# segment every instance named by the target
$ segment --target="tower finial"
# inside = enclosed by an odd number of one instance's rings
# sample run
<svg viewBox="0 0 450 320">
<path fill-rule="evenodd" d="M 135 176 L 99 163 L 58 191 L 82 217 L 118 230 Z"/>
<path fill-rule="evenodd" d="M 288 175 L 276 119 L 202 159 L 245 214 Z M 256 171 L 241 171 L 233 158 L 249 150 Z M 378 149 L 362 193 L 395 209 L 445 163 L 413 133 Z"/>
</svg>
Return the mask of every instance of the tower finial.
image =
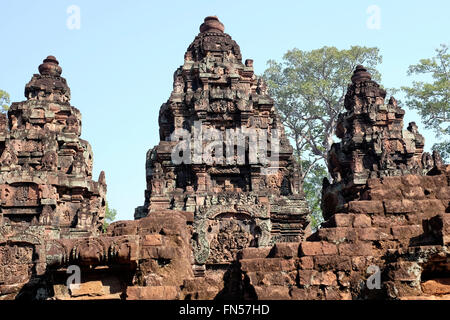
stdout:
<svg viewBox="0 0 450 320">
<path fill-rule="evenodd" d="M 59 63 L 57 59 L 53 56 L 49 55 L 46 59 L 44 59 L 42 64 L 39 67 L 39 72 L 41 75 L 45 75 L 60 76 L 62 72 L 62 68 L 59 65 Z"/>
<path fill-rule="evenodd" d="M 219 20 L 217 16 L 208 16 L 204 19 L 204 23 L 202 23 L 200 27 L 200 33 L 212 31 L 213 32 L 219 32 L 223 33 L 224 31 L 224 26 Z"/>
<path fill-rule="evenodd" d="M 358 82 L 369 81 L 371 80 L 371 76 L 370 74 L 365 67 L 361 65 L 357 65 L 354 72 L 352 77 L 351 78 L 352 83 L 354 83 L 354 84 Z"/>
</svg>

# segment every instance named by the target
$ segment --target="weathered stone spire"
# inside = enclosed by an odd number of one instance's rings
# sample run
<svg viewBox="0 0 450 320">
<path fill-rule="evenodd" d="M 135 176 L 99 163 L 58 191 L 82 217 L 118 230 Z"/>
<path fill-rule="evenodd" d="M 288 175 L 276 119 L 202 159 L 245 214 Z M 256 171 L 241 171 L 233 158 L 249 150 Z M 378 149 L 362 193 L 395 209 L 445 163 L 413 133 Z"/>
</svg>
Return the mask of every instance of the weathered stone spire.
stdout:
<svg viewBox="0 0 450 320">
<path fill-rule="evenodd" d="M 70 90 L 65 79 L 61 77 L 62 69 L 54 56 L 48 56 L 39 67 L 39 74 L 35 74 L 25 88 L 26 101 L 13 103 L 8 111 L 8 117 L 0 131 L 0 192 L 9 196 L 2 198 L 1 210 L 4 223 L 13 224 L 20 223 L 47 226 L 51 228 L 60 228 L 61 233 L 68 235 L 72 233 L 95 234 L 99 232 L 102 225 L 105 212 L 105 204 L 106 186 L 104 173 L 100 173 L 100 182 L 92 181 L 93 154 L 89 143 L 81 138 L 81 112 L 70 104 Z"/>
<path fill-rule="evenodd" d="M 371 80 L 371 76 L 369 72 L 366 71 L 368 70 L 361 65 L 357 65 L 359 66 L 356 66 L 354 73 L 351 79 L 352 83 L 355 84 L 359 82 L 369 81 Z"/>
<path fill-rule="evenodd" d="M 52 101 L 60 103 L 69 104 L 70 98 L 70 89 L 68 86 L 65 78 L 61 77 L 62 69 L 59 65 L 59 63 L 54 56 L 48 56 L 39 67 L 39 74 L 34 74 L 32 78 L 25 88 L 25 97 L 29 100 L 43 100 Z"/>
<path fill-rule="evenodd" d="M 201 33 L 206 32 L 224 32 L 224 26 L 219 20 L 217 16 L 209 16 L 204 19 L 204 23 L 199 28 Z"/>
<path fill-rule="evenodd" d="M 289 142 L 263 79 L 254 74 L 253 60 L 248 59 L 243 63 L 239 46 L 228 34 L 224 33 L 224 27 L 217 17 L 206 17 L 200 28 L 200 32 L 189 46 L 185 55 L 184 64 L 174 72 L 173 90 L 168 101 L 161 106 L 159 117 L 160 133 L 160 144 L 147 153 L 147 187 L 144 206 L 136 210 L 136 219 L 163 209 L 183 210 L 194 214 L 194 230 L 196 239 L 194 245 L 195 264 L 204 268 L 205 264 L 229 263 L 235 260 L 239 251 L 246 247 L 266 246 L 277 241 L 297 241 L 303 237 L 308 223 L 308 209 L 300 183 L 299 174 L 293 155 L 293 149 Z M 267 170 L 272 163 L 250 163 L 248 159 L 251 152 L 247 143 L 245 152 L 247 161 L 243 163 L 221 161 L 204 153 L 209 142 L 202 133 L 213 131 L 222 141 L 224 148 L 213 151 L 217 156 L 221 151 L 225 157 L 227 130 L 252 130 L 256 133 L 266 133 L 267 151 L 271 149 L 273 132 L 279 132 L 279 160 L 272 173 Z M 198 144 L 203 152 L 199 163 L 192 158 L 191 163 L 175 164 L 172 160 L 172 152 L 178 143 L 169 141 L 174 130 L 181 130 L 190 135 L 191 146 Z M 224 238 L 231 246 L 224 246 Z M 194 135 L 200 132 L 201 138 Z"/>
<path fill-rule="evenodd" d="M 62 72 L 62 68 L 59 66 L 59 62 L 57 60 L 54 56 L 48 56 L 39 67 L 39 71 L 41 75 L 60 76 Z"/>
<path fill-rule="evenodd" d="M 240 62 L 242 58 L 238 44 L 229 35 L 224 32 L 224 26 L 216 16 L 210 16 L 205 18 L 204 22 L 200 27 L 200 32 L 196 37 L 187 50 L 185 54 L 185 61 L 199 62 L 206 58 L 207 59 L 211 59 L 217 55 L 226 55 L 228 59 L 235 59 Z"/>
<path fill-rule="evenodd" d="M 355 70 L 345 97 L 344 106 L 347 111 L 339 115 L 336 131 L 336 136 L 341 139 L 341 142 L 333 144 L 328 155 L 328 169 L 333 180 L 332 183 L 325 181 L 323 192 L 323 212 L 326 219 L 336 210 L 342 210 L 345 203 L 362 196 L 361 190 L 369 178 L 380 178 L 386 176 L 396 176 L 408 174 L 425 174 L 433 168 L 433 160 L 430 154 L 423 152 L 424 144 L 424 139 L 413 122 L 404 131 L 403 124 L 404 110 L 398 106 L 395 98 L 391 97 L 386 105 L 385 100 L 386 92 L 379 84 L 372 80 L 370 73 L 363 66 L 358 65 Z"/>
</svg>

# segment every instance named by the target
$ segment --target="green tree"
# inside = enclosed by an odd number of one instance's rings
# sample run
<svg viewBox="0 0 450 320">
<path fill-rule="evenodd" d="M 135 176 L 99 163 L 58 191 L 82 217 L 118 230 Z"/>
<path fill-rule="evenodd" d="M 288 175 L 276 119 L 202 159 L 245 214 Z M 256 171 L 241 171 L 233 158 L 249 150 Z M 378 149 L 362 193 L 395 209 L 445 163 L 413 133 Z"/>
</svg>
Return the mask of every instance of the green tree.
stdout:
<svg viewBox="0 0 450 320">
<path fill-rule="evenodd" d="M 106 202 L 106 209 L 104 221 L 103 228 L 103 232 L 106 232 L 106 230 L 110 223 L 112 223 L 116 218 L 117 214 L 117 210 L 109 207 L 108 202 Z"/>
<path fill-rule="evenodd" d="M 8 93 L 7 92 L 0 89 L 0 105 L 1 107 L 0 112 L 5 113 L 9 108 L 10 101 L 10 97 Z"/>
<path fill-rule="evenodd" d="M 313 230 L 316 230 L 324 220 L 322 215 L 321 206 L 322 184 L 322 180 L 324 176 L 327 176 L 327 168 L 323 165 L 316 163 L 312 168 L 309 173 L 305 178 L 303 182 L 303 189 L 305 193 L 305 197 L 308 203 L 309 208 L 311 213 L 310 217 Z M 306 160 L 302 160 L 304 166 L 309 166 Z"/>
<path fill-rule="evenodd" d="M 409 76 L 414 75 L 418 75 L 431 76 L 431 83 L 422 81 L 413 81 L 412 87 L 401 87 L 406 94 L 406 104 L 413 109 L 417 110 L 427 128 L 431 129 L 436 133 L 437 137 L 444 140 L 433 145 L 432 149 L 439 151 L 444 159 L 450 160 L 450 64 L 450 55 L 448 52 L 448 45 L 443 44 L 436 50 L 436 55 L 429 59 L 421 59 L 418 64 L 410 66 L 407 73 Z"/>
<path fill-rule="evenodd" d="M 344 99 L 353 71 L 358 64 L 363 64 L 371 73 L 374 80 L 380 81 L 380 73 L 376 70 L 376 66 L 383 61 L 378 48 L 372 48 L 353 46 L 347 50 L 340 50 L 334 47 L 324 47 L 316 50 L 306 51 L 295 49 L 288 51 L 280 63 L 269 59 L 267 68 L 263 76 L 267 83 L 271 95 L 274 99 L 281 119 L 289 136 L 294 141 L 294 147 L 297 158 L 303 159 L 299 163 L 301 176 L 312 213 L 313 228 L 319 223 L 321 215 L 320 207 L 321 183 L 323 176 L 328 173 L 325 166 L 328 152 L 333 142 L 333 138 L 339 113 L 344 112 Z"/>
</svg>

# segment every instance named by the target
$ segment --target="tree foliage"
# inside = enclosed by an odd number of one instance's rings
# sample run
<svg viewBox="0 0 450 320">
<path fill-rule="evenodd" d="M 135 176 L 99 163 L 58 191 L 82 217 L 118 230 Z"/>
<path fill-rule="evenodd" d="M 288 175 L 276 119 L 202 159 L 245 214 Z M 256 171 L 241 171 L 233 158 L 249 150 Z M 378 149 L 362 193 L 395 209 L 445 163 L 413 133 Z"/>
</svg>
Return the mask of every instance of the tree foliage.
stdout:
<svg viewBox="0 0 450 320">
<path fill-rule="evenodd" d="M 116 218 L 117 214 L 117 210 L 109 207 L 108 202 L 106 202 L 106 209 L 104 222 L 103 227 L 103 232 L 106 232 L 106 230 L 110 223 L 112 223 Z"/>
<path fill-rule="evenodd" d="M 418 64 L 410 66 L 407 73 L 409 75 L 426 75 L 431 76 L 431 82 L 417 81 L 413 81 L 412 87 L 401 87 L 406 94 L 406 101 L 409 107 L 418 111 L 426 127 L 432 129 L 436 133 L 438 138 L 445 139 L 434 145 L 432 149 L 440 151 L 443 158 L 450 159 L 450 62 L 450 56 L 447 45 L 443 44 L 436 50 L 436 56 L 426 59 L 421 59 Z"/>
<path fill-rule="evenodd" d="M 376 66 L 383 61 L 378 48 L 372 48 L 353 46 L 347 50 L 340 50 L 334 47 L 325 47 L 316 50 L 306 51 L 294 49 L 287 52 L 280 63 L 269 59 L 267 68 L 263 76 L 267 83 L 271 95 L 274 99 L 281 119 L 289 136 L 293 142 L 296 155 L 299 159 L 300 173 L 312 212 L 313 220 L 321 215 L 319 202 L 320 196 L 321 181 L 326 172 L 325 165 L 328 152 L 333 142 L 333 138 L 339 113 L 344 112 L 344 99 L 353 71 L 358 64 L 363 64 L 371 73 L 374 80 L 380 81 L 380 73 L 376 70 Z"/>
<path fill-rule="evenodd" d="M 320 224 L 324 221 L 321 210 L 322 181 L 323 177 L 327 175 L 327 169 L 324 165 L 316 163 L 312 168 L 309 173 L 306 177 L 303 183 L 303 189 L 305 193 L 305 197 L 308 203 L 309 208 L 311 213 L 310 216 L 312 229 L 316 230 Z M 307 160 L 303 160 L 305 166 L 309 166 Z"/>
<path fill-rule="evenodd" d="M 0 105 L 1 107 L 0 112 L 5 113 L 9 108 L 10 102 L 10 98 L 9 94 L 5 91 L 0 89 Z"/>
</svg>

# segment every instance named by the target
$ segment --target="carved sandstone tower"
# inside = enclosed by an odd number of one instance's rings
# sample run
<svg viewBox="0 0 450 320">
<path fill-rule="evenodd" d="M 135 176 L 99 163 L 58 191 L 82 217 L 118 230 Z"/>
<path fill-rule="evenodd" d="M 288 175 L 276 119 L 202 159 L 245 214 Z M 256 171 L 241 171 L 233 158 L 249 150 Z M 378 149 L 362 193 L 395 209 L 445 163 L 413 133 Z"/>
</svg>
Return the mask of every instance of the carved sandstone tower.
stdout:
<svg viewBox="0 0 450 320">
<path fill-rule="evenodd" d="M 322 199 L 324 219 L 328 219 L 333 213 L 346 211 L 346 204 L 350 201 L 367 199 L 368 195 L 365 191 L 364 187 L 369 178 L 381 178 L 390 176 L 417 175 L 425 175 L 434 167 L 442 167 L 442 161 L 436 152 L 432 156 L 424 151 L 424 138 L 418 131 L 416 124 L 412 121 L 404 131 L 403 124 L 404 110 L 398 106 L 396 101 L 392 96 L 387 104 L 385 103 L 386 91 L 379 86 L 375 81 L 371 80 L 371 76 L 363 66 L 357 66 L 352 77 L 352 83 L 348 88 L 344 103 L 347 111 L 339 115 L 336 133 L 341 142 L 333 144 L 328 156 L 328 167 L 333 180 L 332 185 L 325 179 Z"/>
<path fill-rule="evenodd" d="M 66 240 L 76 243 L 78 238 L 98 236 L 101 232 L 105 210 L 106 185 L 104 172 L 100 173 L 99 182 L 92 181 L 92 167 L 93 157 L 91 147 L 87 141 L 80 139 L 81 129 L 81 115 L 79 110 L 70 105 L 70 90 L 61 74 L 62 70 L 55 57 L 49 55 L 39 67 L 39 74 L 35 74 L 25 88 L 26 101 L 12 103 L 7 115 L 0 114 L 0 296 L 0 300 L 31 296 L 35 299 L 44 299 L 49 296 L 48 279 L 57 266 L 66 264 L 71 256 L 78 258 L 81 245 L 73 244 L 73 253 L 60 242 Z"/>
<path fill-rule="evenodd" d="M 81 129 L 81 115 L 79 110 L 70 105 L 70 90 L 61 74 L 62 70 L 55 57 L 49 55 L 39 67 L 39 74 L 35 74 L 25 88 L 26 101 L 12 103 L 7 115 L 0 114 L 0 176 L 1 202 L 0 225 L 21 226 L 46 226 L 65 237 L 93 235 L 97 234 L 102 225 L 105 212 L 105 202 L 106 186 L 104 172 L 100 173 L 99 182 L 92 181 L 92 167 L 93 157 L 91 147 L 87 141 L 80 139 Z"/>
<path fill-rule="evenodd" d="M 324 299 L 328 300 L 345 299 L 450 299 L 450 259 L 450 165 L 442 163 L 439 154 L 435 153 L 431 156 L 423 151 L 424 141 L 413 122 L 404 130 L 403 125 L 404 110 L 399 107 L 393 97 L 385 103 L 386 93 L 371 77 L 364 67 L 358 66 L 355 71 L 344 102 L 346 111 L 340 114 L 336 134 L 341 140 L 330 148 L 328 168 L 333 178 L 332 184 L 325 178 L 323 189 L 322 205 L 325 221 L 317 231 L 299 243 L 277 243 L 270 252 L 260 249 L 244 250 L 240 263 L 243 274 L 249 278 L 249 285 L 253 286 L 258 299 Z"/>
<path fill-rule="evenodd" d="M 227 264 L 236 260 L 237 252 L 246 247 L 263 247 L 279 241 L 300 241 L 308 224 L 308 209 L 300 183 L 298 171 L 293 156 L 293 150 L 285 134 L 272 99 L 268 96 L 266 86 L 262 79 L 254 74 L 252 59 L 243 63 L 239 46 L 224 30 L 223 24 L 215 17 L 207 17 L 200 27 L 200 32 L 188 48 L 184 58 L 184 65 L 175 70 L 173 90 L 169 100 L 161 106 L 159 117 L 160 143 L 146 154 L 147 187 L 144 206 L 137 208 L 135 218 L 141 218 L 163 209 L 183 210 L 194 214 L 193 229 L 194 259 L 199 271 L 207 264 Z M 188 155 L 183 163 L 175 163 L 173 155 L 179 156 L 180 139 L 173 139 L 173 132 L 184 137 L 184 156 Z M 254 133 L 258 137 L 258 141 L 239 136 L 230 141 L 230 133 L 240 134 L 248 132 Z M 244 152 L 239 156 L 239 143 L 244 143 Z M 257 153 L 259 159 L 266 157 L 266 161 L 251 161 Z"/>
</svg>

